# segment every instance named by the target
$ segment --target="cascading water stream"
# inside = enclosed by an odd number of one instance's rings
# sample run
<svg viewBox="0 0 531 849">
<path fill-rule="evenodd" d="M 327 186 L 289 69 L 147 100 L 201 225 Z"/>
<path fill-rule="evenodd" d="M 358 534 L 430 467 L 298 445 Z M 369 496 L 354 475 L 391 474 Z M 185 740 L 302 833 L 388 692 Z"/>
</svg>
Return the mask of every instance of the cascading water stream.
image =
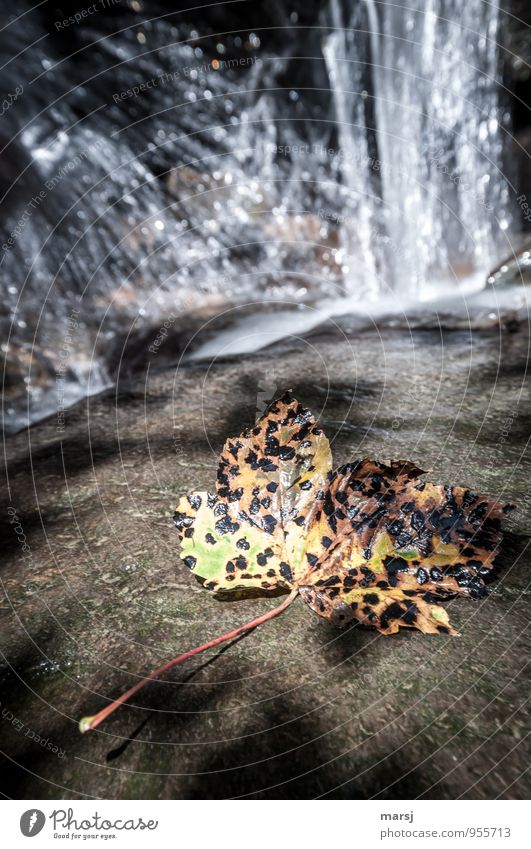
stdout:
<svg viewBox="0 0 531 849">
<path fill-rule="evenodd" d="M 477 272 L 483 280 L 486 271 L 509 246 L 505 234 L 510 228 L 508 188 L 503 175 L 503 140 L 509 118 L 501 102 L 501 67 L 498 42 L 499 4 L 473 0 L 465 4 L 451 0 L 403 0 L 402 4 L 385 0 L 342 3 L 331 0 L 331 21 L 336 30 L 328 38 L 324 50 L 334 90 L 340 142 L 345 152 L 344 180 L 356 197 L 366 192 L 365 213 L 349 224 L 362 240 L 361 259 L 365 268 L 374 269 L 378 284 L 364 287 L 379 296 L 389 290 L 423 299 Z M 363 90 L 359 69 L 351 70 L 351 63 L 365 67 L 370 62 L 369 91 Z M 366 122 L 368 97 L 373 100 L 374 126 Z M 384 228 L 386 236 L 384 252 L 374 250 Z M 369 189 L 378 179 L 380 195 L 375 201 Z M 375 156 L 368 154 L 368 138 L 374 134 Z M 366 260 L 367 245 L 373 261 Z"/>
<path fill-rule="evenodd" d="M 333 30 L 324 40 L 323 52 L 328 68 L 334 103 L 340 144 L 340 159 L 343 179 L 347 189 L 346 214 L 341 214 L 341 240 L 346 254 L 346 292 L 351 295 L 361 294 L 377 298 L 380 291 L 379 273 L 383 270 L 384 258 L 382 247 L 382 207 L 375 183 L 376 171 L 370 167 L 374 160 L 369 151 L 369 137 L 367 129 L 366 92 L 362 84 L 368 68 L 368 43 L 366 38 L 361 38 L 360 26 L 364 4 L 353 4 L 349 16 L 348 28 L 345 27 L 340 0 L 330 0 L 330 22 Z"/>
<path fill-rule="evenodd" d="M 204 29 L 177 15 L 146 21 L 131 9 L 116 7 L 111 15 L 94 15 L 62 36 L 40 8 L 10 23 L 4 49 L 6 90 L 24 89 L 3 116 L 0 182 L 3 210 L 0 264 L 5 289 L 1 322 L 7 364 L 4 420 L 12 431 L 115 381 L 118 369 L 145 368 L 162 324 L 169 319 L 172 342 L 156 349 L 156 365 L 174 361 L 200 326 L 222 312 L 224 325 L 247 303 L 246 351 L 257 310 L 282 310 L 277 333 L 302 331 L 322 315 L 352 311 L 371 303 L 400 311 L 404 298 L 426 301 L 438 291 L 459 293 L 464 280 L 484 281 L 490 268 L 509 251 L 509 195 L 502 162 L 507 118 L 500 93 L 499 9 L 496 2 L 444 0 L 331 0 L 323 13 L 318 3 L 311 27 L 286 13 L 283 26 L 219 36 L 220 24 Z M 224 350 L 213 324 L 197 349 L 198 354 Z M 148 81 L 148 90 L 134 93 L 133 86 Z M 257 334 L 256 346 L 268 342 L 267 334 Z M 15 19 L 21 6 L 9 0 Z M 232 328 L 233 343 L 238 346 L 238 328 Z"/>
</svg>

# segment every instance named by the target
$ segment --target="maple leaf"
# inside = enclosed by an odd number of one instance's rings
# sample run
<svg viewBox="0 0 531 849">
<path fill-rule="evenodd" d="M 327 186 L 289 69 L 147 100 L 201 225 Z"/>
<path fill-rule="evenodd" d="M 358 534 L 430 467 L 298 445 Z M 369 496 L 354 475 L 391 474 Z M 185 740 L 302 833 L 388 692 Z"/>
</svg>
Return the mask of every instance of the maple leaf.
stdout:
<svg viewBox="0 0 531 849">
<path fill-rule="evenodd" d="M 179 500 L 175 516 L 185 564 L 214 592 L 253 587 L 268 591 L 281 587 L 296 591 L 316 613 L 338 623 L 355 619 L 388 635 L 402 628 L 415 628 L 425 633 L 455 633 L 440 602 L 454 595 L 479 597 L 486 592 L 485 582 L 501 540 L 501 517 L 508 507 L 456 486 L 441 486 L 419 480 L 423 472 L 409 461 L 399 461 L 388 465 L 365 459 L 333 470 L 329 443 L 310 412 L 288 393 L 272 404 L 256 425 L 225 444 L 219 465 L 216 494 L 197 492 Z"/>
<path fill-rule="evenodd" d="M 298 595 L 313 611 L 334 623 L 359 622 L 387 635 L 405 628 L 432 634 L 456 634 L 441 602 L 458 595 L 478 598 L 486 593 L 485 579 L 491 568 L 502 538 L 501 518 L 512 507 L 474 494 L 462 487 L 421 482 L 422 470 L 406 460 L 387 464 L 365 459 L 333 469 L 329 442 L 311 413 L 288 393 L 271 405 L 254 427 L 227 441 L 221 454 L 215 493 L 195 492 L 179 500 L 174 519 L 180 538 L 182 560 L 209 590 L 220 593 L 252 588 L 267 592 L 283 589 L 290 593 L 279 606 L 234 630 L 185 653 L 164 664 L 94 716 L 81 719 L 82 732 L 96 727 L 115 709 L 153 679 L 192 656 L 227 641 L 281 614 Z"/>
</svg>

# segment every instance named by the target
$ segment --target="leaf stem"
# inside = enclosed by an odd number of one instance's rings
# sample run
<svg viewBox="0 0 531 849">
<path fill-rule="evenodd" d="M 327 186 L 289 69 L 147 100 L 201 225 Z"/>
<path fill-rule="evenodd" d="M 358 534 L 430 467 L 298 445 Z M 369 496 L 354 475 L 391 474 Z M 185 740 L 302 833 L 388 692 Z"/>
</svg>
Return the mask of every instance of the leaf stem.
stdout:
<svg viewBox="0 0 531 849">
<path fill-rule="evenodd" d="M 79 730 L 83 733 L 94 729 L 99 725 L 120 706 L 146 685 L 173 667 L 206 650 L 217 646 L 259 626 L 267 621 L 280 615 L 294 600 L 299 592 L 295 588 L 279 606 L 251 621 L 198 647 L 190 650 L 166 663 L 138 682 L 128 690 L 101 710 L 95 715 L 83 717 L 79 723 Z"/>
</svg>

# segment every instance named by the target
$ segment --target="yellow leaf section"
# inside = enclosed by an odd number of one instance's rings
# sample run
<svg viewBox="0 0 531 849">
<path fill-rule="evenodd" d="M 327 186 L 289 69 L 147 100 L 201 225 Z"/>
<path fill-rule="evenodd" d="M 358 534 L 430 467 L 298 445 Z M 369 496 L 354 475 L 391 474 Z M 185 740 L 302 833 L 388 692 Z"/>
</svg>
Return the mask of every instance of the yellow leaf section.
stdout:
<svg viewBox="0 0 531 849">
<path fill-rule="evenodd" d="M 446 610 L 442 607 L 425 600 L 420 593 L 415 594 L 396 588 L 385 589 L 373 588 L 365 589 L 357 588 L 343 594 L 334 595 L 334 590 L 329 588 L 301 587 L 299 591 L 303 599 L 315 612 L 336 624 L 343 624 L 353 619 L 367 626 L 372 626 L 385 635 L 397 634 L 400 628 L 416 629 L 424 633 L 457 635 L 457 631 L 451 625 Z"/>
<path fill-rule="evenodd" d="M 429 570 L 434 567 L 441 569 L 459 561 L 459 550 L 456 545 L 444 543 L 440 537 L 432 537 L 433 552 L 426 556 L 417 548 L 412 545 L 395 549 L 391 535 L 386 531 L 381 531 L 376 537 L 372 546 L 370 559 L 366 559 L 356 537 L 346 538 L 333 548 L 329 555 L 324 555 L 311 577 L 307 575 L 311 583 L 335 574 L 341 577 L 354 568 L 365 567 L 377 577 L 372 583 L 385 579 L 389 568 L 386 564 L 387 558 L 399 558 L 405 562 L 406 567 L 394 573 L 399 584 L 405 583 L 418 587 L 416 576 L 419 569 Z M 459 588 L 454 579 L 443 580 L 443 585 L 451 587 L 453 592 L 458 592 Z M 414 578 L 412 583 L 408 578 Z"/>
<path fill-rule="evenodd" d="M 246 429 L 240 436 L 227 440 L 221 456 L 217 482 L 218 495 L 227 500 L 229 512 L 235 516 L 245 514 L 251 522 L 272 534 L 279 549 L 279 557 L 287 565 L 292 583 L 296 584 L 308 569 L 307 552 L 314 558 L 320 557 L 323 552 L 322 536 L 331 533 L 324 521 L 316 524 L 317 507 L 328 485 L 328 477 L 332 467 L 332 457 L 328 438 L 318 427 L 315 417 L 287 392 L 282 398 L 274 402 L 253 428 Z"/>
<path fill-rule="evenodd" d="M 321 431 L 314 430 L 309 439 L 312 445 L 300 449 L 300 453 L 304 458 L 296 483 L 299 490 L 308 492 L 314 491 L 317 481 L 324 482 L 328 473 L 332 468 L 332 457 L 329 442 L 325 434 Z M 308 482 L 312 482 L 312 490 L 301 490 L 301 484 L 305 484 Z"/>
<path fill-rule="evenodd" d="M 229 512 L 220 514 L 219 507 L 227 508 L 223 502 L 210 496 L 213 505 L 209 506 L 209 493 L 197 492 L 188 497 L 181 498 L 176 509 L 176 523 L 181 539 L 181 558 L 194 574 L 205 580 L 205 588 L 214 591 L 247 588 L 274 589 L 280 586 L 289 587 L 288 583 L 280 573 L 281 558 L 273 537 L 249 523 L 235 521 Z"/>
<path fill-rule="evenodd" d="M 391 536 L 386 532 L 381 532 L 372 548 L 372 555 L 368 563 L 369 568 L 376 572 L 385 571 L 384 562 L 386 557 L 398 557 L 419 568 L 442 567 L 455 563 L 459 558 L 459 549 L 457 545 L 450 543 L 444 543 L 440 537 L 433 536 L 431 542 L 433 550 L 429 555 L 424 555 L 413 543 L 407 546 L 395 548 Z"/>
<path fill-rule="evenodd" d="M 345 605 L 351 605 L 357 602 L 358 620 L 367 625 L 374 625 L 381 633 L 388 635 L 397 633 L 400 628 L 417 629 L 423 633 L 436 634 L 444 633 L 453 635 L 457 635 L 457 631 L 451 626 L 447 612 L 442 606 L 425 601 L 420 595 L 408 596 L 402 589 L 395 588 L 386 590 L 375 589 L 365 590 L 358 589 L 346 594 L 343 598 Z"/>
<path fill-rule="evenodd" d="M 304 579 L 308 572 L 314 570 L 312 564 L 316 563 L 322 556 L 326 554 L 326 550 L 323 546 L 323 538 L 331 533 L 324 515 L 318 521 L 315 517 L 316 507 L 314 507 L 306 518 L 304 525 L 300 526 L 293 521 L 287 523 L 285 542 L 285 558 L 291 567 L 295 586 Z"/>
</svg>

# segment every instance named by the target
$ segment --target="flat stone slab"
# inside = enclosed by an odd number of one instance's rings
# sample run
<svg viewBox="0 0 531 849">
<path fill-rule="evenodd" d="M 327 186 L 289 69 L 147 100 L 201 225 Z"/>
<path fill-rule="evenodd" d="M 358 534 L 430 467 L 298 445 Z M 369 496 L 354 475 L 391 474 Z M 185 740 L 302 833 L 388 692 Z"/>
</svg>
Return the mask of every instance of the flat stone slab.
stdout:
<svg viewBox="0 0 531 849">
<path fill-rule="evenodd" d="M 524 798 L 530 793 L 524 777 L 526 627 L 529 621 L 529 452 L 530 396 L 526 375 L 529 341 L 527 332 L 374 331 L 355 336 L 324 329 L 307 339 L 293 339 L 259 354 L 155 372 L 116 393 L 89 399 L 67 412 L 64 433 L 54 417 L 8 440 L 8 493 L 3 507 L 2 608 L 1 612 L 3 793 L 14 798 L 390 798 Z M 356 625 L 339 631 L 297 602 L 282 616 L 224 650 L 197 657 L 144 690 L 94 732 L 80 736 L 76 723 L 165 661 L 266 611 L 279 600 L 260 597 L 221 601 L 205 591 L 180 561 L 172 515 L 177 496 L 193 489 L 213 489 L 220 447 L 287 388 L 314 410 L 330 438 L 336 465 L 364 457 L 414 460 L 433 480 L 468 485 L 476 491 L 518 505 L 507 521 L 508 534 L 491 594 L 481 601 L 452 600 L 447 607 L 461 637 L 428 637 L 414 632 L 388 638 Z"/>
</svg>

